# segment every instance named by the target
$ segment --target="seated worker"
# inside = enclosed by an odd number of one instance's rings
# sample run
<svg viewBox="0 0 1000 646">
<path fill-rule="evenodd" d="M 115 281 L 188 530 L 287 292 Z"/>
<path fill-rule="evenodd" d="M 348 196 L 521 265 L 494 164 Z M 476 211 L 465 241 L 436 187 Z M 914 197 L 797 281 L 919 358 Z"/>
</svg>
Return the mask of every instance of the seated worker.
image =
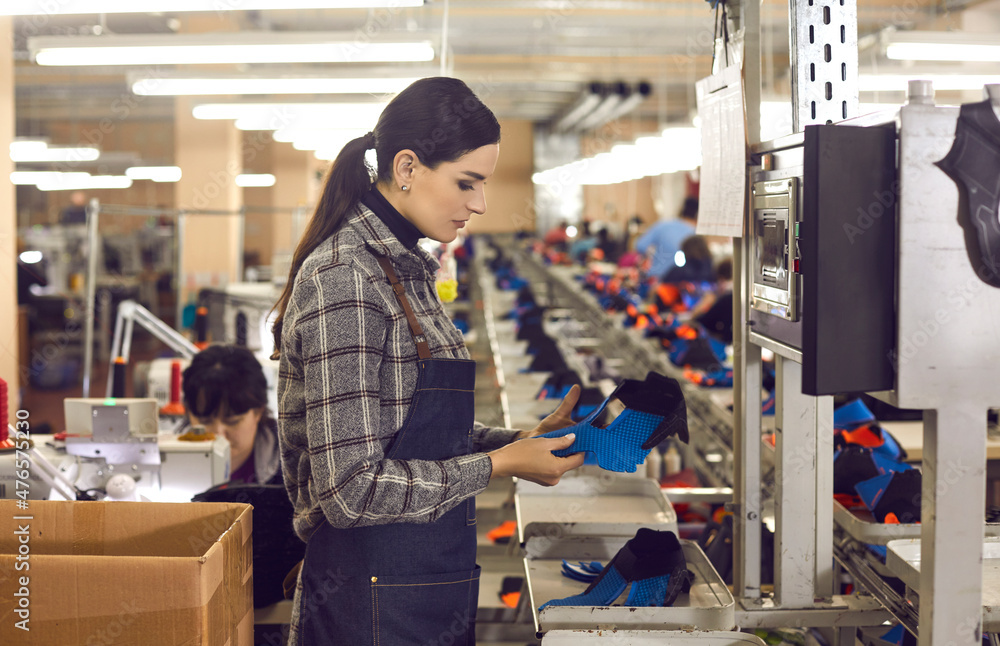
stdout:
<svg viewBox="0 0 1000 646">
<path fill-rule="evenodd" d="M 710 333 L 725 343 L 729 344 L 733 342 L 732 288 L 733 262 L 731 257 L 726 257 L 718 263 L 715 270 L 716 285 L 713 291 L 706 292 L 698 303 L 692 308 L 690 315 Z"/>
<path fill-rule="evenodd" d="M 661 282 L 670 283 L 689 282 L 693 283 L 712 282 L 714 277 L 711 252 L 704 237 L 699 235 L 691 235 L 682 241 L 674 266 L 661 278 Z M 683 260 L 679 255 L 683 253 Z"/>
<path fill-rule="evenodd" d="M 270 484 L 282 484 L 276 421 L 270 417 L 267 407 L 267 384 L 262 368 L 252 353 L 245 348 L 231 345 L 212 345 L 197 354 L 182 375 L 184 404 L 191 424 L 204 426 L 207 432 L 224 436 L 231 445 L 231 482 Z"/>
</svg>

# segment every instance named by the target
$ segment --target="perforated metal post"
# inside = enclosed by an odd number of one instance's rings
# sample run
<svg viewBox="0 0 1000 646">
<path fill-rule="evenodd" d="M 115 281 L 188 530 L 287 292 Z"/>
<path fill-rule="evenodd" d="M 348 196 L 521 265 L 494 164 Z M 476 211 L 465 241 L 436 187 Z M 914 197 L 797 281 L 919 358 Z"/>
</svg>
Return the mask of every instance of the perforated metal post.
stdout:
<svg viewBox="0 0 1000 646">
<path fill-rule="evenodd" d="M 790 67 L 792 72 L 793 132 L 801 132 L 807 124 L 826 124 L 857 116 L 859 103 L 858 88 L 857 0 L 790 0 Z"/>
</svg>

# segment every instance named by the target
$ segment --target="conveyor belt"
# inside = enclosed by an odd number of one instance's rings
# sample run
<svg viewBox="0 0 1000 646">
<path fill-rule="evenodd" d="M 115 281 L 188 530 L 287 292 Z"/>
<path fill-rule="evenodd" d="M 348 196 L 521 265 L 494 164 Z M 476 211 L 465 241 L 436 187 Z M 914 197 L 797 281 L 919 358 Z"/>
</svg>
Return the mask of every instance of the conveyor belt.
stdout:
<svg viewBox="0 0 1000 646">
<path fill-rule="evenodd" d="M 572 275 L 579 268 L 547 267 L 529 253 L 511 247 L 503 249 L 515 262 L 520 274 L 534 284 L 537 297 L 546 299 L 551 306 L 564 307 L 573 311 L 577 320 L 589 327 L 589 335 L 601 340 L 601 354 L 607 359 L 618 359 L 622 367 L 618 370 L 626 378 L 643 379 L 648 371 L 655 371 L 678 380 L 684 393 L 688 409 L 688 419 L 695 470 L 713 487 L 732 486 L 733 462 L 732 446 L 733 430 L 732 412 L 721 406 L 712 396 L 712 390 L 697 386 L 684 378 L 681 369 L 671 364 L 662 349 L 652 340 L 643 337 L 640 331 L 623 328 L 620 319 L 603 311 L 592 294 L 585 291 Z"/>
</svg>

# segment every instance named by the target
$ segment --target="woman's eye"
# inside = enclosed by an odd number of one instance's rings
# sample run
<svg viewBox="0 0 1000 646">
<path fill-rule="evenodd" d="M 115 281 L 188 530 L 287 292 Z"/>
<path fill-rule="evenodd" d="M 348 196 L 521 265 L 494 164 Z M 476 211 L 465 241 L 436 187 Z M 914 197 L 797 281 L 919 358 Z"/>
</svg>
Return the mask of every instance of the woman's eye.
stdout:
<svg viewBox="0 0 1000 646">
<path fill-rule="evenodd" d="M 461 182 L 459 184 L 461 190 L 465 191 L 469 191 L 473 190 L 473 186 L 469 184 Z"/>
</svg>

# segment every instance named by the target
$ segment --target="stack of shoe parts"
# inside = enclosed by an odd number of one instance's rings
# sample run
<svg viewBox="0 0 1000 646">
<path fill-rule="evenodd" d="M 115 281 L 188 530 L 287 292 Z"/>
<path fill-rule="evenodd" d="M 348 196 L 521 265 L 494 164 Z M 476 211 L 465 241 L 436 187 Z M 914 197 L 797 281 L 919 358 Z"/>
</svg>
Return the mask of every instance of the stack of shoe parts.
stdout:
<svg viewBox="0 0 1000 646">
<path fill-rule="evenodd" d="M 905 453 L 890 433 L 880 426 L 872 413 L 859 398 L 836 409 L 834 417 L 835 434 L 834 489 L 835 496 L 848 505 L 858 502 L 865 505 L 879 523 L 920 523 L 921 473 L 904 462 Z"/>
<path fill-rule="evenodd" d="M 611 606 L 629 588 L 624 606 L 659 607 L 672 606 L 680 593 L 689 591 L 694 577 L 687 568 L 682 546 L 673 532 L 640 528 L 634 537 L 627 542 L 581 594 L 549 601 L 541 606 L 539 610 L 553 606 Z M 594 568 L 593 563 L 580 569 Z"/>
</svg>

